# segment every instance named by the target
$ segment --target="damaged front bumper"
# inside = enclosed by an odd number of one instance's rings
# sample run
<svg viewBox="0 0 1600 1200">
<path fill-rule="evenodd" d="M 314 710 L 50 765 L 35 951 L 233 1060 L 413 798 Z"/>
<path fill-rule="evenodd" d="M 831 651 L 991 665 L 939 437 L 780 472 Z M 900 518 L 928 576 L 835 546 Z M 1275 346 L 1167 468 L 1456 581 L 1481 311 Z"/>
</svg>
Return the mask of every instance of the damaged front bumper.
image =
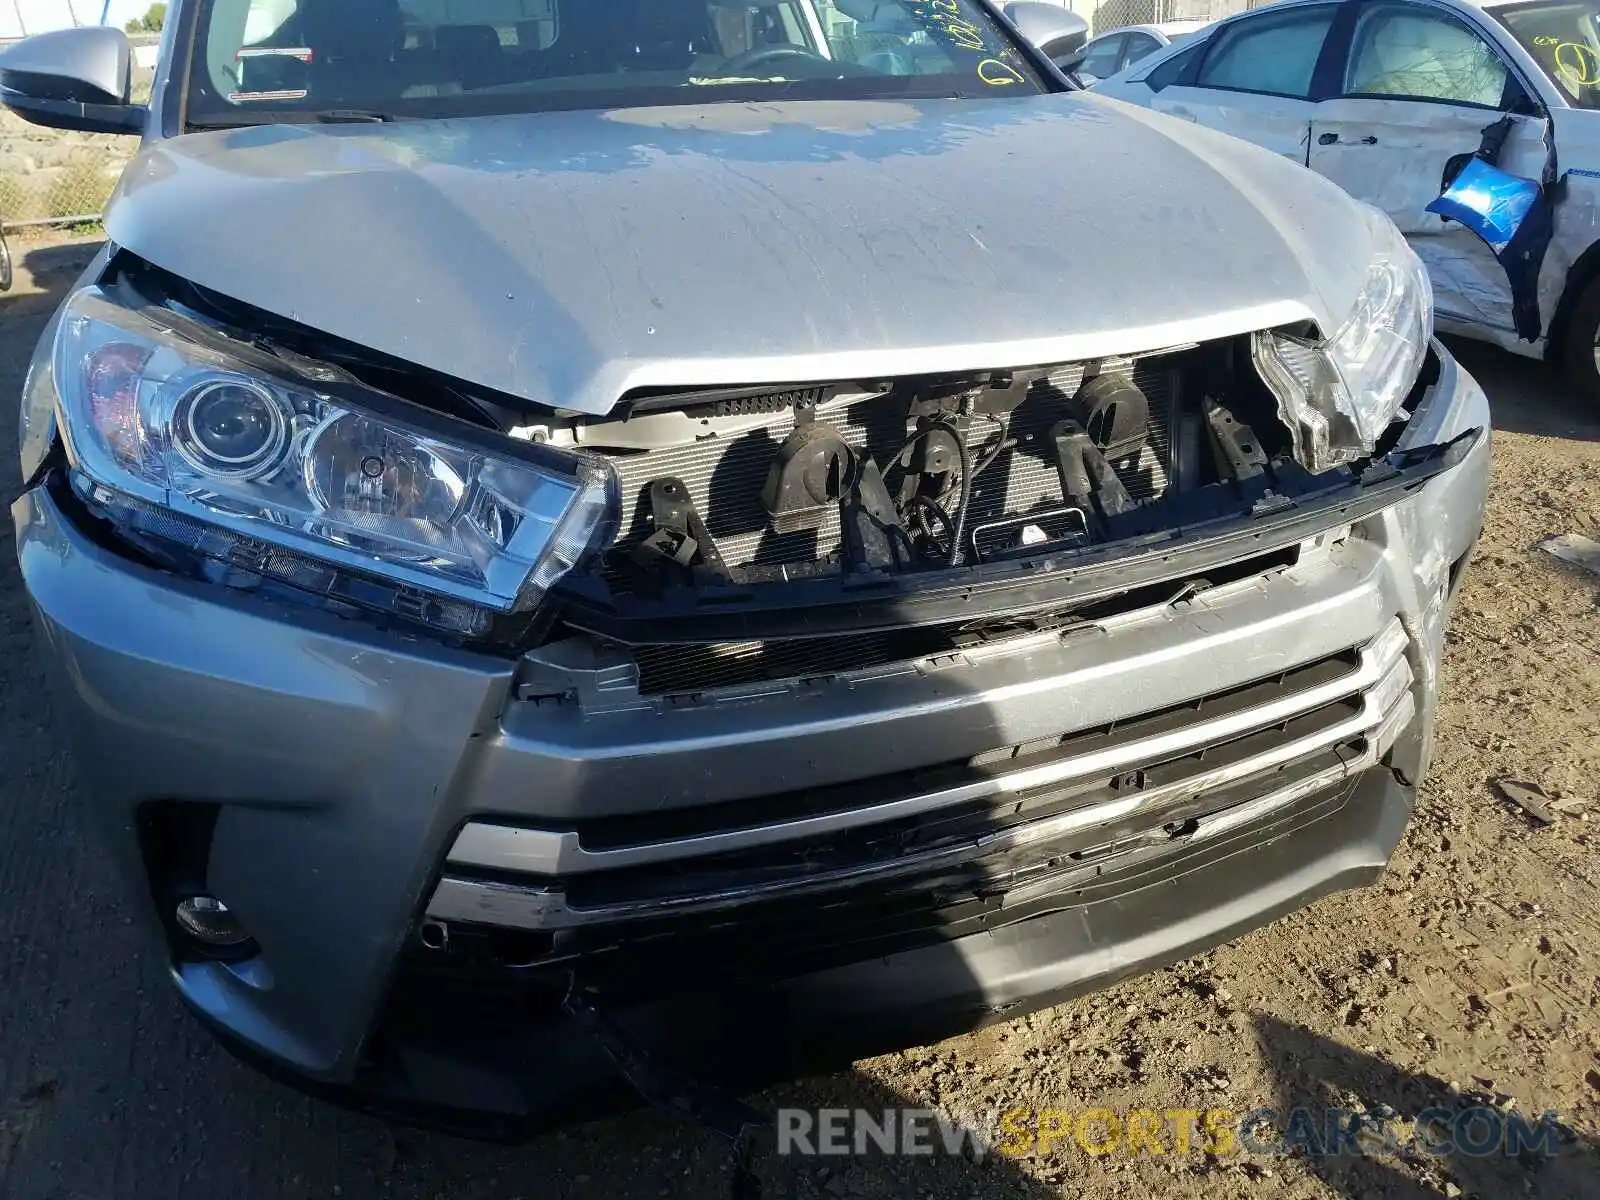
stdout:
<svg viewBox="0 0 1600 1200">
<path fill-rule="evenodd" d="M 421 1120 L 446 1121 L 467 1111 L 481 1133 L 576 1116 L 620 1099 L 605 1056 L 572 1033 L 559 1004 L 575 976 L 607 997 L 616 1020 L 696 1073 L 747 1084 L 954 1032 L 1063 998 L 1215 944 L 1322 894 L 1376 877 L 1399 837 L 1429 755 L 1438 662 L 1453 584 L 1480 528 L 1488 474 L 1488 407 L 1475 383 L 1438 347 L 1439 375 L 1398 448 L 1457 445 L 1452 459 L 1397 483 L 1377 506 L 1321 509 L 1293 538 L 1292 559 L 1216 586 L 1084 624 L 798 682 L 646 704 L 601 669 L 567 695 L 530 685 L 551 669 L 394 636 L 149 570 L 96 543 L 49 485 L 16 502 L 19 555 L 88 795 L 186 1001 L 237 1049 L 317 1090 Z M 168 917 L 175 892 L 200 887 L 226 899 L 258 951 L 228 963 L 189 953 Z M 1167 556 L 1216 564 L 1218 539 Z M 1243 529 L 1231 558 L 1258 553 Z"/>
</svg>

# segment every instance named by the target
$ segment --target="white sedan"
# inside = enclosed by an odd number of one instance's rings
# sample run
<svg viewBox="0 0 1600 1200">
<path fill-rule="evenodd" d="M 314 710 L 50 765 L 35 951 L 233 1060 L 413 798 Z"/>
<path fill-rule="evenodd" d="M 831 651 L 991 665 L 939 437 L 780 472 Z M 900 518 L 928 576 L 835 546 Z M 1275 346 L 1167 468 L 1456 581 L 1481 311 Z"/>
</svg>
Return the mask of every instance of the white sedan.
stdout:
<svg viewBox="0 0 1600 1200">
<path fill-rule="evenodd" d="M 1160 49 L 1183 41 L 1208 25 L 1207 21 L 1189 20 L 1125 26 L 1092 38 L 1082 49 L 1080 62 L 1074 71 L 1084 83 L 1091 84 L 1132 66 Z"/>
<path fill-rule="evenodd" d="M 1164 49 L 1097 85 L 1095 91 L 1250 140 L 1306 165 L 1389 214 L 1430 269 L 1440 329 L 1497 343 L 1513 352 L 1558 360 L 1590 397 L 1600 397 L 1596 347 L 1600 340 L 1600 0 L 1287 0 L 1215 23 L 1182 44 Z M 1505 226 L 1493 247 L 1461 221 L 1430 210 L 1451 185 L 1472 158 L 1517 178 L 1525 195 L 1497 208 L 1482 190 L 1465 198 L 1493 212 Z"/>
</svg>

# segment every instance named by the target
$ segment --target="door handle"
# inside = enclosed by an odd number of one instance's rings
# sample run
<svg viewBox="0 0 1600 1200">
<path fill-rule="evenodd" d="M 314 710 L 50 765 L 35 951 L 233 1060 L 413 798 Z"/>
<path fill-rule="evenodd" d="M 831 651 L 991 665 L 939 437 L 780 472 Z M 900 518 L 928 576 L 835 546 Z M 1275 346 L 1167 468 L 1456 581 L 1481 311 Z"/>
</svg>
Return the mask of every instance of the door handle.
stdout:
<svg viewBox="0 0 1600 1200">
<path fill-rule="evenodd" d="M 1348 141 L 1342 141 L 1338 133 L 1326 132 L 1318 136 L 1318 144 L 1326 146 L 1338 144 L 1349 145 L 1377 145 L 1377 137 L 1370 135 Z"/>
</svg>

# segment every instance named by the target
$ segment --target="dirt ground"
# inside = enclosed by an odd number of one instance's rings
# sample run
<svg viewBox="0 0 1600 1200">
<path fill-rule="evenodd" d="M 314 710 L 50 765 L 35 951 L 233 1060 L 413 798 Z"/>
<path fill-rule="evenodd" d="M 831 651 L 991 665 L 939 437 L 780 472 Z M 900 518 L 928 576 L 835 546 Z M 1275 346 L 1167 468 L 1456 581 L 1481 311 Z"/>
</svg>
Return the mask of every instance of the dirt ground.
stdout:
<svg viewBox="0 0 1600 1200">
<path fill-rule="evenodd" d="M 1203 957 L 990 1031 L 861 1063 L 851 1073 L 787 1085 L 755 1099 L 763 1107 L 937 1107 L 970 1114 L 1005 1108 L 1286 1110 L 1298 1103 L 1410 1114 L 1435 1104 L 1558 1114 L 1563 1145 L 1551 1160 L 1403 1153 L 1368 1157 L 1179 1153 L 1169 1130 L 1162 1152 L 1086 1154 L 1069 1139 L 1048 1154 L 1017 1158 L 756 1158 L 765 1196 L 1054 1197 L 1283 1195 L 1293 1197 L 1600 1196 L 1600 577 L 1551 559 L 1535 545 L 1565 531 L 1600 537 L 1600 408 L 1567 395 L 1543 367 L 1467 344 L 1458 353 L 1485 386 L 1494 406 L 1496 467 L 1487 526 L 1454 619 L 1444 671 L 1436 761 L 1405 840 L 1384 880 L 1365 891 L 1334 897 Z M 126 922 L 109 870 L 76 811 L 72 767 L 50 725 L 6 521 L 0 533 L 0 1195 L 19 1198 L 342 1197 L 430 1198 L 727 1196 L 726 1154 L 706 1136 L 646 1114 L 581 1127 L 511 1150 L 396 1129 L 301 1098 L 233 1063 L 185 1016 Z M 49 311 L 86 257 L 85 248 L 21 244 L 19 288 L 0 305 L 0 409 L 15 402 L 26 357 Z M 1556 800 L 1553 824 L 1540 826 L 1493 789 L 1502 776 L 1539 783 Z M 14 418 L 0 416 L 0 493 L 15 494 Z"/>
</svg>

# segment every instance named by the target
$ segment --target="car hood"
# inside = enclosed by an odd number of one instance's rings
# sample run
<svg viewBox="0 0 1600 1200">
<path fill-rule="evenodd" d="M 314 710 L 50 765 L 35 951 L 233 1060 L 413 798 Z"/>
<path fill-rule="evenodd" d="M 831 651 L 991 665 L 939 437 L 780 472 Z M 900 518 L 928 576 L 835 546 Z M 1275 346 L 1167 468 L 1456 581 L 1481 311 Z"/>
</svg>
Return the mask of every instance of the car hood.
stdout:
<svg viewBox="0 0 1600 1200">
<path fill-rule="evenodd" d="M 1330 330 L 1355 300 L 1371 251 L 1360 208 L 1310 172 L 1243 143 L 1100 97 L 1074 93 L 1020 99 L 722 104 L 353 125 L 274 125 L 197 133 L 148 144 L 126 171 L 106 220 L 112 241 L 160 267 L 238 301 L 483 387 L 579 412 L 605 413 L 631 388 L 814 381 L 1039 364 L 1145 350 L 1309 318 Z"/>
</svg>

